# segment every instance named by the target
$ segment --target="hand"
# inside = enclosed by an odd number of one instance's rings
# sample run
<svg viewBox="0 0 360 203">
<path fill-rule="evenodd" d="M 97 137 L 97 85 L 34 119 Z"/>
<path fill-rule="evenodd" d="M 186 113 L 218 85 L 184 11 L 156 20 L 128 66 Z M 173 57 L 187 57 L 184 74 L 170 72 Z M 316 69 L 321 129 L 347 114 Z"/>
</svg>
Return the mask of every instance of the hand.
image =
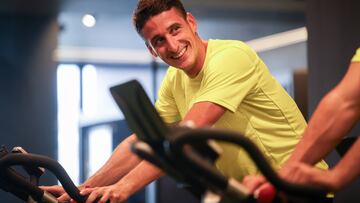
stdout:
<svg viewBox="0 0 360 203">
<path fill-rule="evenodd" d="M 267 182 L 265 178 L 266 177 L 264 177 L 260 175 L 249 175 L 245 177 L 244 176 L 243 182 L 242 180 L 243 185 L 247 187 L 251 193 L 253 193 L 257 190 L 263 185 Z"/>
<path fill-rule="evenodd" d="M 273 202 L 274 199 L 277 193 L 276 189 L 269 183 L 267 181 L 264 176 L 258 175 L 248 175 L 250 176 L 246 176 L 243 180 L 243 183 L 249 190 L 254 196 L 257 200 L 257 202 L 264 203 L 268 203 Z"/>
<path fill-rule="evenodd" d="M 81 190 L 80 194 L 86 196 L 88 196 L 86 203 L 91 203 L 97 200 L 98 203 L 104 203 L 108 202 L 113 203 L 118 203 L 125 202 L 128 198 L 129 196 L 127 192 L 122 187 L 115 184 L 114 185 L 106 186 L 102 187 L 88 188 Z"/>
<path fill-rule="evenodd" d="M 76 203 L 66 192 L 63 187 L 56 185 L 52 186 L 40 186 L 41 189 L 50 193 L 56 197 L 59 202 L 67 202 Z M 80 190 L 85 187 L 82 185 L 78 186 L 79 191 Z"/>
<path fill-rule="evenodd" d="M 294 163 L 288 164 L 282 168 L 279 172 L 279 175 L 286 180 L 290 182 L 300 184 L 317 185 L 328 189 L 332 191 L 334 191 L 338 190 L 338 187 L 336 183 L 337 179 L 333 172 L 330 170 L 323 170 L 304 163 L 296 162 Z"/>
<path fill-rule="evenodd" d="M 40 186 L 41 189 L 50 193 L 56 197 L 59 202 L 66 201 L 71 201 L 71 197 L 67 194 L 63 188 L 63 187 L 55 185 L 53 186 Z"/>
</svg>

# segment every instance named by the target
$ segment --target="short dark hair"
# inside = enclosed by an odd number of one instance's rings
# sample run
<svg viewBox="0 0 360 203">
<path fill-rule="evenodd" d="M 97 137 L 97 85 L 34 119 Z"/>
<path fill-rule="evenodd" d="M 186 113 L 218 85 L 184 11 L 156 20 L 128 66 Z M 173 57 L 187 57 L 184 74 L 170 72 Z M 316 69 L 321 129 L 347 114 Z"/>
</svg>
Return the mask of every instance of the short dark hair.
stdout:
<svg viewBox="0 0 360 203">
<path fill-rule="evenodd" d="M 185 20 L 186 16 L 186 12 L 182 3 L 180 0 L 139 0 L 137 6 L 134 11 L 133 16 L 133 23 L 135 27 L 137 32 L 142 36 L 141 30 L 145 24 L 151 17 L 173 8 L 177 9 L 184 18 Z"/>
</svg>

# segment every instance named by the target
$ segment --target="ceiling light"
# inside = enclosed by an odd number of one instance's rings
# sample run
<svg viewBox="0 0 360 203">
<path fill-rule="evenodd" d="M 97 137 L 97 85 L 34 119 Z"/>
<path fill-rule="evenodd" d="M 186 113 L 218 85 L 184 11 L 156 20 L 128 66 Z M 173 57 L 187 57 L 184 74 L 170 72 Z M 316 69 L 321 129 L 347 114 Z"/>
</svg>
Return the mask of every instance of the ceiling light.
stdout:
<svg viewBox="0 0 360 203">
<path fill-rule="evenodd" d="M 94 27 L 96 23 L 96 19 L 94 15 L 89 14 L 85 14 L 82 19 L 82 21 L 83 25 L 90 28 L 90 27 Z"/>
</svg>

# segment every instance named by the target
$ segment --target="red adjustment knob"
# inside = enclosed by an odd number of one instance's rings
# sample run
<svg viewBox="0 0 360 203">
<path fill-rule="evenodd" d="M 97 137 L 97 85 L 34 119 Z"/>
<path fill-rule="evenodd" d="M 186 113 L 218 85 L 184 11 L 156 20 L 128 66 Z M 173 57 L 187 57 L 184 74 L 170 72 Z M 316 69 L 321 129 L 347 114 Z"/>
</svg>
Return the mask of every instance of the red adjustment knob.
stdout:
<svg viewBox="0 0 360 203">
<path fill-rule="evenodd" d="M 259 203 L 272 203 L 275 197 L 277 192 L 276 190 L 271 184 L 267 183 L 266 184 L 262 186 L 255 192 L 257 199 Z"/>
</svg>

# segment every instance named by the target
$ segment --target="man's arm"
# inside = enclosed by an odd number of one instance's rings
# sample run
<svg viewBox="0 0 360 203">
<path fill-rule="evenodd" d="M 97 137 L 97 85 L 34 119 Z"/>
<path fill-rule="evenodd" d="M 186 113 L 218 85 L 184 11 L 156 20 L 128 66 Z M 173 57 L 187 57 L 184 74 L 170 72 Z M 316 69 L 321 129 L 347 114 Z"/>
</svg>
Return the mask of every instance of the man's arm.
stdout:
<svg viewBox="0 0 360 203">
<path fill-rule="evenodd" d="M 360 175 L 360 169 L 359 165 L 360 161 L 360 139 L 357 139 L 357 140 L 346 154 L 331 171 L 334 181 L 332 185 L 332 189 L 337 190 L 341 189 L 341 188 L 349 183 Z"/>
<path fill-rule="evenodd" d="M 357 121 L 360 116 L 360 93 L 359 89 L 360 85 L 360 62 L 352 62 L 345 76 L 339 84 L 323 98 L 313 115 L 305 132 L 302 139 L 296 147 L 289 160 L 288 163 L 299 161 L 310 164 L 314 164 L 329 153 L 340 141 Z"/>
<path fill-rule="evenodd" d="M 89 195 L 88 203 L 92 202 L 96 199 L 101 197 L 101 202 L 106 202 L 106 200 L 110 200 L 113 202 L 121 202 L 126 200 L 130 196 L 151 182 L 157 179 L 163 175 L 163 172 L 146 161 L 142 161 L 138 164 L 128 173 L 122 178 L 123 173 L 116 173 L 116 178 L 112 179 L 112 177 L 115 169 L 124 170 L 120 167 L 115 165 L 121 165 L 128 161 L 128 158 L 122 154 L 121 150 L 117 149 L 113 155 L 103 168 L 88 180 L 85 184 L 90 184 L 91 187 L 93 183 L 110 183 L 116 181 L 120 178 L 122 179 L 112 185 L 105 187 L 93 188 L 89 188 L 82 190 L 81 194 L 85 195 Z M 191 121 L 197 127 L 211 126 L 225 113 L 226 109 L 223 107 L 211 102 L 198 102 L 193 105 L 186 115 L 182 122 Z M 104 179 L 106 180 L 101 180 L 104 176 L 109 176 Z"/>
<path fill-rule="evenodd" d="M 79 187 L 80 190 L 90 187 L 97 187 L 109 185 L 114 184 L 140 163 L 142 161 L 130 151 L 130 145 L 137 139 L 134 133 L 120 143 L 113 152 L 111 156 L 103 166 L 93 175 L 89 178 L 82 184 Z M 65 192 L 61 186 L 42 186 L 41 188 L 57 196 L 59 201 L 67 201 L 71 198 Z"/>
<path fill-rule="evenodd" d="M 195 103 L 192 107 L 187 113 L 185 117 L 182 122 L 192 121 L 195 126 L 196 127 L 200 127 L 211 126 L 225 113 L 226 109 L 226 108 L 211 102 L 197 102 L 199 103 Z"/>
<path fill-rule="evenodd" d="M 132 134 L 124 140 L 116 147 L 111 156 L 103 166 L 93 175 L 82 184 L 87 187 L 93 187 L 104 186 L 113 184 L 119 180 L 131 170 L 138 165 L 142 161 L 130 151 L 130 147 L 133 142 L 137 140 L 136 135 Z"/>
<path fill-rule="evenodd" d="M 333 169 L 329 170 L 325 170 L 319 169 L 307 164 L 299 162 L 294 162 L 288 165 L 288 170 L 292 173 L 284 177 L 289 181 L 297 183 L 316 185 L 326 188 L 331 191 L 337 191 L 342 188 L 360 175 L 360 169 L 358 166 L 360 162 L 360 139 L 358 139 L 351 148 L 346 154 L 338 163 Z"/>
<path fill-rule="evenodd" d="M 148 162 L 143 160 L 134 168 L 119 181 L 112 185 L 100 187 L 88 188 L 82 189 L 80 195 L 88 196 L 86 203 L 90 203 L 95 201 L 95 200 L 99 199 L 98 203 L 104 203 L 109 200 L 112 202 L 124 202 L 133 194 L 144 187 L 151 182 L 159 178 L 165 174 L 160 170 L 160 169 Z M 107 175 L 110 177 L 111 179 L 111 175 Z"/>
</svg>

